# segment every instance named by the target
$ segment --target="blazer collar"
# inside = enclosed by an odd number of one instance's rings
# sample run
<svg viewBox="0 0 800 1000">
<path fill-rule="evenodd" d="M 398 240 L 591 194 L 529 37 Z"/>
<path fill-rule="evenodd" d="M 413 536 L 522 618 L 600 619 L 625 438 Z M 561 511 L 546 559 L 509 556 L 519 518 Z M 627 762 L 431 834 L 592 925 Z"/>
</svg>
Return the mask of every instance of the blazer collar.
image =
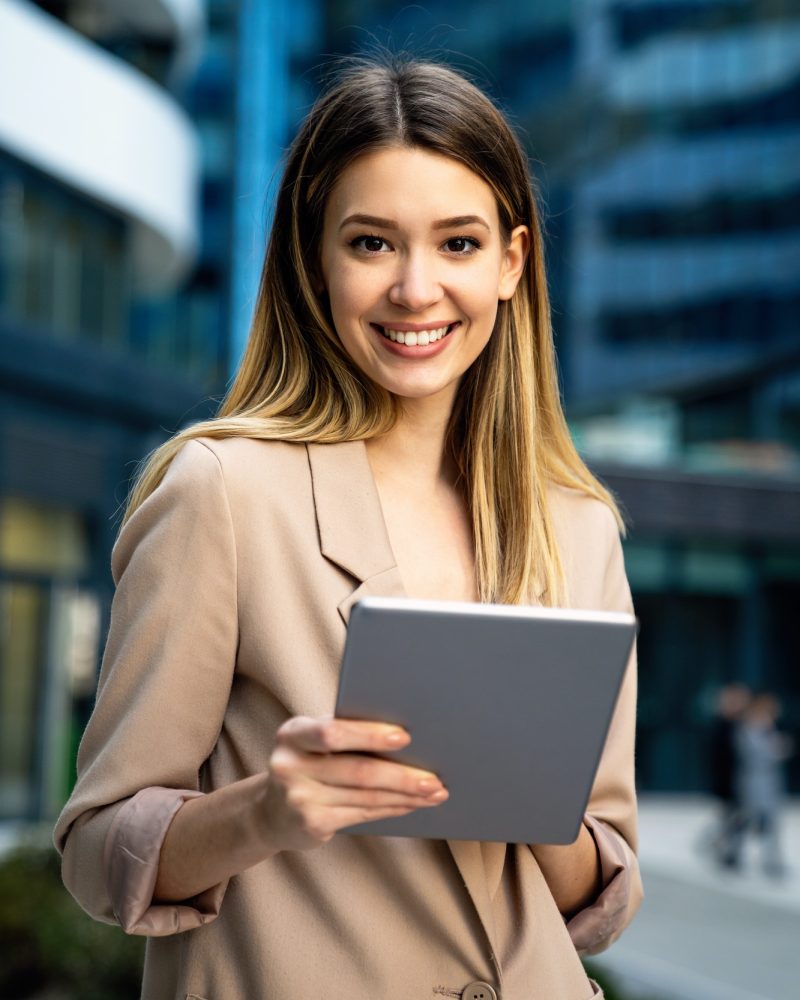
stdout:
<svg viewBox="0 0 800 1000">
<path fill-rule="evenodd" d="M 356 579 L 360 585 L 339 604 L 338 609 L 346 625 L 351 607 L 365 595 L 407 597 L 391 546 L 376 485 L 363 440 L 335 444 L 307 443 L 321 554 Z"/>
<path fill-rule="evenodd" d="M 306 443 L 318 526 L 320 548 L 323 555 L 363 584 L 338 607 L 346 624 L 348 620 L 350 607 L 360 598 L 369 594 L 380 596 L 407 596 L 399 572 L 388 534 L 375 481 L 369 462 L 364 441 L 359 440 L 333 444 Z M 544 591 L 544 582 L 539 576 L 534 584 L 535 600 L 539 601 Z"/>
<path fill-rule="evenodd" d="M 359 585 L 337 607 L 346 625 L 351 607 L 365 595 L 407 597 L 391 546 L 377 488 L 363 440 L 336 444 L 307 443 L 320 546 L 323 555 L 359 581 Z M 496 881 L 498 877 L 494 869 L 501 868 L 506 845 L 484 845 L 495 862 L 487 866 L 479 842 L 448 841 L 448 845 L 487 935 L 494 974 L 500 978 L 500 967 L 496 956 L 494 918 L 491 905 L 489 880 Z"/>
</svg>

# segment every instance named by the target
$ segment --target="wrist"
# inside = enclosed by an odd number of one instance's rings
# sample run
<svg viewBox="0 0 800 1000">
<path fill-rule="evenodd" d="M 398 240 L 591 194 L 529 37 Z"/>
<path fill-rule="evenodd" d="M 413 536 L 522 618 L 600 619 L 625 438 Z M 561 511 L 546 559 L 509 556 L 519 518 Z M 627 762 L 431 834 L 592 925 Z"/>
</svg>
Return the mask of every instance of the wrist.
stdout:
<svg viewBox="0 0 800 1000">
<path fill-rule="evenodd" d="M 531 846 L 532 852 L 551 890 L 561 913 L 568 917 L 596 898 L 602 886 L 602 872 L 598 848 L 593 836 L 586 824 L 582 823 L 577 837 L 571 844 L 561 845 L 540 844 Z"/>
<path fill-rule="evenodd" d="M 262 772 L 236 783 L 241 790 L 240 809 L 237 814 L 236 827 L 236 835 L 242 845 L 246 845 L 248 852 L 259 860 L 263 860 L 283 849 L 279 832 L 275 828 L 275 812 L 272 801 L 272 790 L 268 772 Z"/>
<path fill-rule="evenodd" d="M 586 823 L 582 822 L 575 840 L 567 844 L 535 844 L 530 847 L 537 860 L 548 862 L 557 862 L 578 851 L 585 855 L 589 852 L 590 845 L 599 862 L 599 856 L 594 838 Z"/>
</svg>

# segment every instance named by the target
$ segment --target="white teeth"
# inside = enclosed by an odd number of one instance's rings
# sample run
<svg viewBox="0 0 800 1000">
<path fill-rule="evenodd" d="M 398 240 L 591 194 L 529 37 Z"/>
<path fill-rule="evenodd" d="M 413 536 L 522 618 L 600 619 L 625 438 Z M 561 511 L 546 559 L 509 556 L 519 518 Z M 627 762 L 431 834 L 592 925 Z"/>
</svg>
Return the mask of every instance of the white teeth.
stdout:
<svg viewBox="0 0 800 1000">
<path fill-rule="evenodd" d="M 448 325 L 438 329 L 426 331 L 399 331 L 388 328 L 382 328 L 383 335 L 395 342 L 409 346 L 424 346 L 436 342 L 447 334 L 449 327 Z"/>
</svg>

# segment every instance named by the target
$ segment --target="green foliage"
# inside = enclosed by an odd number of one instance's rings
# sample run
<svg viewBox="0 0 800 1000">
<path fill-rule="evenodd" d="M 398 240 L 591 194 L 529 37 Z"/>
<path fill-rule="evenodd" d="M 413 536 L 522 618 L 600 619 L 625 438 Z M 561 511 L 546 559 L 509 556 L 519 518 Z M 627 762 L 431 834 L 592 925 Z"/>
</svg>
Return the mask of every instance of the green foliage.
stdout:
<svg viewBox="0 0 800 1000">
<path fill-rule="evenodd" d="M 601 971 L 590 962 L 584 961 L 584 967 L 587 973 L 603 990 L 605 1000 L 631 1000 L 631 998 L 625 997 L 617 990 L 616 986 L 607 973 Z"/>
<path fill-rule="evenodd" d="M 635 997 L 631 995 L 630 990 L 624 992 L 614 977 L 604 970 L 599 969 L 591 960 L 585 960 L 583 964 L 587 973 L 603 990 L 605 1000 L 649 1000 L 640 994 Z"/>
<path fill-rule="evenodd" d="M 81 911 L 61 884 L 59 857 L 52 848 L 26 846 L 17 849 L 0 860 L 0 939 L 3 943 L 3 960 L 0 964 L 0 996 L 11 1000 L 138 1000 L 140 989 L 144 940 L 125 935 L 119 928 L 96 922 Z"/>
</svg>

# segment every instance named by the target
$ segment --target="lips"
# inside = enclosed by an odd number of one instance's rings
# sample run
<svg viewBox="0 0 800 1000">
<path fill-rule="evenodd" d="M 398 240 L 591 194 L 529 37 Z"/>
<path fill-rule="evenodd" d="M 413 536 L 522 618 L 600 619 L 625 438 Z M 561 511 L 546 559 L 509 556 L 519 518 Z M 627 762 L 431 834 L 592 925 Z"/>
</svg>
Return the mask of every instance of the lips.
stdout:
<svg viewBox="0 0 800 1000">
<path fill-rule="evenodd" d="M 427 346 L 447 337 L 459 325 L 459 321 L 437 327 L 429 327 L 425 329 L 400 329 L 390 326 L 382 326 L 378 324 L 370 324 L 386 339 L 408 347 Z M 409 324 L 401 324 L 405 327 Z"/>
</svg>

